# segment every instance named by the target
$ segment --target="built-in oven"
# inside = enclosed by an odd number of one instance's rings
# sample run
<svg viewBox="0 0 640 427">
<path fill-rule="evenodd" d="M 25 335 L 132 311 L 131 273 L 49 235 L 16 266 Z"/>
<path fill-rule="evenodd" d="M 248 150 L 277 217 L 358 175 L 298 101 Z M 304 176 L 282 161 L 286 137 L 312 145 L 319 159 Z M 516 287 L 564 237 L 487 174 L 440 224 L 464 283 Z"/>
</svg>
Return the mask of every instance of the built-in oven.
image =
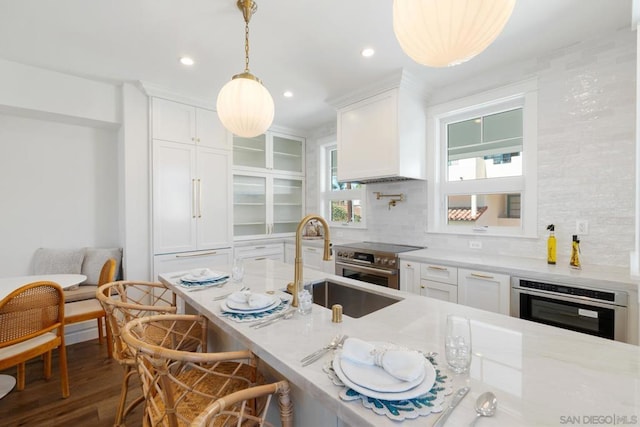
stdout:
<svg viewBox="0 0 640 427">
<path fill-rule="evenodd" d="M 344 245 L 334 245 L 335 265 L 335 271 L 336 275 L 366 282 L 394 289 L 400 289 L 400 273 L 398 257 L 399 253 L 413 250 L 422 249 L 422 247 L 374 242 L 361 242 Z"/>
<path fill-rule="evenodd" d="M 517 317 L 528 320 L 614 340 L 627 342 L 628 307 L 628 294 L 623 291 L 611 290 L 538 281 L 524 278 L 511 277 L 511 315 Z"/>
</svg>

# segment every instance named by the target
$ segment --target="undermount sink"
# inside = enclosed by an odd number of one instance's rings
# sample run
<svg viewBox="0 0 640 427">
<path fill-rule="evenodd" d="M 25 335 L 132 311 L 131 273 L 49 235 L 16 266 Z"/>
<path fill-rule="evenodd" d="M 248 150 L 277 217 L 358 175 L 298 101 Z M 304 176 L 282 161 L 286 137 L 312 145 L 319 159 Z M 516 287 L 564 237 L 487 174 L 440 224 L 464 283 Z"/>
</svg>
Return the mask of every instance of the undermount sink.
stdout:
<svg viewBox="0 0 640 427">
<path fill-rule="evenodd" d="M 396 303 L 403 299 L 389 296 L 376 293 L 372 291 L 353 287 L 345 284 L 324 280 L 311 283 L 313 287 L 313 303 L 330 309 L 334 304 L 338 304 L 342 305 L 344 314 L 354 318 L 359 318 Z"/>
</svg>

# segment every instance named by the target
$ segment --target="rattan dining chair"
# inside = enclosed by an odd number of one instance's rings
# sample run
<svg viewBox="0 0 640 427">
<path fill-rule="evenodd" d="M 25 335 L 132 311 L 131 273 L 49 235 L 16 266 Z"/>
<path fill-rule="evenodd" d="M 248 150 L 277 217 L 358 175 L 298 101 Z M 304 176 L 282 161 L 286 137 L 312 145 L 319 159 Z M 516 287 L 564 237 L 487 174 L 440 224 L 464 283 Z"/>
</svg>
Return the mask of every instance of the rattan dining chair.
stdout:
<svg viewBox="0 0 640 427">
<path fill-rule="evenodd" d="M 293 427 L 293 407 L 290 397 L 290 387 L 288 382 L 284 380 L 275 383 L 258 386 L 236 392 L 219 399 L 212 403 L 193 420 L 189 427 L 211 427 L 245 425 L 275 427 L 266 420 L 270 402 L 272 395 L 278 393 L 278 402 L 280 413 L 280 420 L 282 427 Z M 267 398 L 262 414 L 254 415 L 246 408 L 252 399 Z"/>
<path fill-rule="evenodd" d="M 51 353 L 52 349 L 58 349 L 62 396 L 64 398 L 69 397 L 69 388 L 66 350 L 64 336 L 64 298 L 62 288 L 54 282 L 42 281 L 25 285 L 14 291 L 0 301 L 0 370 L 17 365 L 17 390 L 25 390 L 26 361 L 38 356 L 43 356 L 44 362 L 44 377 L 48 380 L 51 376 Z"/>
<path fill-rule="evenodd" d="M 145 425 L 156 426 L 188 426 L 211 403 L 227 395 L 265 383 L 257 368 L 257 359 L 253 353 L 247 350 L 213 353 L 207 352 L 207 319 L 199 315 L 157 315 L 138 319 L 127 324 L 122 334 L 123 339 L 129 347 L 136 350 L 137 365 L 145 399 Z M 257 399 L 244 408 L 244 412 L 254 415 L 262 413 L 266 399 Z"/>
<path fill-rule="evenodd" d="M 100 286 L 95 293 L 106 313 L 113 343 L 113 356 L 124 369 L 124 375 L 122 383 L 120 399 L 115 421 L 115 426 L 122 426 L 128 413 L 145 399 L 142 395 L 127 405 L 127 399 L 131 378 L 137 374 L 136 364 L 134 353 L 122 339 L 122 332 L 126 323 L 138 318 L 156 314 L 176 313 L 176 296 L 174 292 L 161 283 L 138 281 L 117 281 Z"/>
<path fill-rule="evenodd" d="M 97 319 L 98 340 L 101 344 L 103 340 L 103 319 L 105 319 L 104 331 L 106 335 L 107 353 L 109 358 L 113 358 L 113 341 L 111 337 L 111 330 L 106 319 L 106 312 L 97 298 L 70 302 L 65 304 L 65 324 L 67 325 Z M 101 270 L 98 286 L 111 282 L 115 279 L 116 260 L 112 258 L 106 261 Z"/>
</svg>

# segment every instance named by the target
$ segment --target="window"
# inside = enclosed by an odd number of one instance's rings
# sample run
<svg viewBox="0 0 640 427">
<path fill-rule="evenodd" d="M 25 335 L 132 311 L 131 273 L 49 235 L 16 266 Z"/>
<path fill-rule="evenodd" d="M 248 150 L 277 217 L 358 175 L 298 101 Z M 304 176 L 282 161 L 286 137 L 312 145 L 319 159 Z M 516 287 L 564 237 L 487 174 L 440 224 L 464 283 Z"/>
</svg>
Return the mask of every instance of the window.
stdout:
<svg viewBox="0 0 640 427">
<path fill-rule="evenodd" d="M 355 228 L 365 228 L 365 185 L 354 182 L 338 182 L 337 173 L 338 163 L 337 144 L 330 144 L 322 147 L 321 166 L 321 179 L 320 188 L 322 211 L 325 218 L 331 224 L 349 225 Z"/>
<path fill-rule="evenodd" d="M 433 161 L 430 168 L 429 187 L 430 200 L 428 226 L 428 231 L 465 234 L 479 233 L 497 235 L 535 236 L 537 216 L 536 182 L 537 138 L 537 98 L 534 81 L 508 87 L 444 104 L 430 109 L 428 120 L 428 155 Z"/>
</svg>

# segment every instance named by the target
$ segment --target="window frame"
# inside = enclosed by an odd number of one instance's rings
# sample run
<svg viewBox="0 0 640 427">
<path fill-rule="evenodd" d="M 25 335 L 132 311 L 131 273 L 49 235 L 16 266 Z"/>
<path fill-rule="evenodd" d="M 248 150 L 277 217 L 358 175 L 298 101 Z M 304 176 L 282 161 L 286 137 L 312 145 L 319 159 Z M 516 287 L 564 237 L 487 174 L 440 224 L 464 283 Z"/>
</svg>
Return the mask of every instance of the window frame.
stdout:
<svg viewBox="0 0 640 427">
<path fill-rule="evenodd" d="M 427 111 L 427 157 L 429 164 L 427 192 L 429 202 L 427 224 L 427 233 L 440 233 L 458 235 L 483 235 L 529 237 L 537 237 L 537 81 L 533 79 L 430 107 Z M 447 181 L 447 154 L 446 125 L 450 123 L 504 111 L 519 107 L 523 108 L 523 158 L 522 176 L 478 179 L 461 181 Z M 451 195 L 496 194 L 521 193 L 521 214 L 519 227 L 479 227 L 459 225 L 450 226 L 447 222 L 447 196 Z"/>
<path fill-rule="evenodd" d="M 319 199 L 320 209 L 324 217 L 330 226 L 334 226 L 347 227 L 355 229 L 366 229 L 367 198 L 366 185 L 362 183 L 360 189 L 337 190 L 339 191 L 331 190 L 331 158 L 330 154 L 332 150 L 337 150 L 337 141 L 333 140 L 320 145 L 319 168 Z M 361 219 L 360 223 L 331 221 L 331 201 L 360 200 L 361 214 Z"/>
</svg>

